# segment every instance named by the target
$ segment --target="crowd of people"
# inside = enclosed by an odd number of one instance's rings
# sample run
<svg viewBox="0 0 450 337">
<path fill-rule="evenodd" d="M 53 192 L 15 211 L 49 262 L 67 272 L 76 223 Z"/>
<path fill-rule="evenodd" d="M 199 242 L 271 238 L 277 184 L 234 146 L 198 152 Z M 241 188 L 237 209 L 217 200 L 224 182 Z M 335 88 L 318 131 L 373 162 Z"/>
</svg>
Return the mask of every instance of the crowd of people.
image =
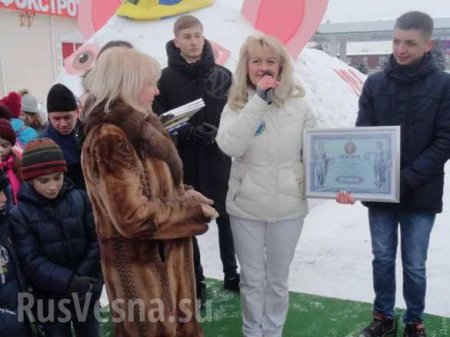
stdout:
<svg viewBox="0 0 450 337">
<path fill-rule="evenodd" d="M 197 236 L 206 232 L 212 219 L 217 225 L 224 289 L 240 293 L 243 337 L 281 337 L 289 306 L 288 275 L 309 207 L 304 194 L 304 165 L 302 155 L 302 130 L 316 127 L 316 117 L 305 99 L 305 90 L 294 80 L 294 64 L 284 45 L 274 38 L 262 35 L 248 37 L 242 45 L 235 73 L 215 63 L 212 46 L 204 36 L 202 23 L 194 16 L 182 15 L 174 23 L 174 39 L 166 43 L 168 66 L 161 70 L 158 61 L 124 41 L 111 41 L 103 47 L 93 67 L 82 78 L 84 93 L 78 100 L 69 88 L 59 82 L 50 88 L 47 98 L 48 121 L 41 121 L 37 99 L 26 91 L 10 93 L 0 100 L 0 335 L 10 337 L 43 336 L 52 337 L 99 336 L 99 298 L 104 284 L 107 293 L 116 336 L 202 337 L 203 333 L 196 315 L 208 299 Z M 424 322 L 427 250 L 435 216 L 442 211 L 443 168 L 450 155 L 450 76 L 439 70 L 431 59 L 433 20 L 423 12 L 407 12 L 398 18 L 394 27 L 392 56 L 384 71 L 370 76 L 363 86 L 356 126 L 401 125 L 400 204 L 367 202 L 373 255 L 373 276 L 375 296 L 372 322 L 360 332 L 363 337 L 395 336 L 397 327 L 395 314 L 395 262 L 399 227 L 404 278 L 403 291 L 407 309 L 403 319 L 405 337 L 426 337 Z M 168 132 L 157 116 L 200 97 L 206 105 L 178 129 Z M 353 204 L 356 200 L 345 190 L 335 196 L 338 203 Z"/>
</svg>

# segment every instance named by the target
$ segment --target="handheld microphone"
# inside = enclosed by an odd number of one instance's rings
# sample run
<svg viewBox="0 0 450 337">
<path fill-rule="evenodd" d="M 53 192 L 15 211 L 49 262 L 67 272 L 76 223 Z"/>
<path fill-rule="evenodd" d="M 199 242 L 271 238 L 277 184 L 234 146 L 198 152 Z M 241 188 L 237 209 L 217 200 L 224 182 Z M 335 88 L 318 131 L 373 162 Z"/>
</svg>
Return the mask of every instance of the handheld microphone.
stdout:
<svg viewBox="0 0 450 337">
<path fill-rule="evenodd" d="M 266 90 L 266 100 L 269 105 L 273 103 L 273 88 L 270 88 Z M 264 73 L 264 75 L 267 75 L 273 77 L 273 74 L 268 70 L 267 69 Z"/>
</svg>

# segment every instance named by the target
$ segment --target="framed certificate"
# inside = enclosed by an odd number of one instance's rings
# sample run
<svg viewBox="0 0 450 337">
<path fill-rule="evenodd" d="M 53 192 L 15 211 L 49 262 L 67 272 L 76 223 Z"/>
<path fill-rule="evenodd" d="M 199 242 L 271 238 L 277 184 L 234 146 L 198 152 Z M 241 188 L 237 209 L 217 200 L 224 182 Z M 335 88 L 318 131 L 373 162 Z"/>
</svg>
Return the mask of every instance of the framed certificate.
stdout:
<svg viewBox="0 0 450 337">
<path fill-rule="evenodd" d="M 305 167 L 305 196 L 315 198 L 335 198 L 338 191 L 343 190 L 349 192 L 357 200 L 399 203 L 400 161 L 400 126 L 382 126 L 380 127 L 365 127 L 322 129 L 305 129 L 303 135 L 303 159 Z"/>
</svg>

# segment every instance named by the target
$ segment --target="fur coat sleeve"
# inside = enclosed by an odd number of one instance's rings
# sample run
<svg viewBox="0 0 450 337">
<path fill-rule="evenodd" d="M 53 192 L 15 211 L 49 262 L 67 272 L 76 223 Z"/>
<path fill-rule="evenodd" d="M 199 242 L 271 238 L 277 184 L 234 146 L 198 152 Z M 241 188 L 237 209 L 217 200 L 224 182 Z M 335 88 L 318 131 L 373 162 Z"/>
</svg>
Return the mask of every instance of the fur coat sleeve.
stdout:
<svg viewBox="0 0 450 337">
<path fill-rule="evenodd" d="M 83 147 L 82 160 L 89 195 L 93 206 L 100 238 L 116 236 L 118 234 L 126 238 L 149 239 L 157 240 L 182 238 L 200 234 L 206 231 L 208 219 L 203 215 L 200 202 L 194 198 L 185 196 L 181 176 L 173 176 L 181 174 L 181 167 L 177 167 L 179 159 L 171 141 L 148 121 L 143 121 L 143 129 L 133 130 L 143 138 L 133 142 L 128 135 L 131 131 L 128 125 L 124 127 L 110 123 L 102 123 L 90 130 Z"/>
</svg>

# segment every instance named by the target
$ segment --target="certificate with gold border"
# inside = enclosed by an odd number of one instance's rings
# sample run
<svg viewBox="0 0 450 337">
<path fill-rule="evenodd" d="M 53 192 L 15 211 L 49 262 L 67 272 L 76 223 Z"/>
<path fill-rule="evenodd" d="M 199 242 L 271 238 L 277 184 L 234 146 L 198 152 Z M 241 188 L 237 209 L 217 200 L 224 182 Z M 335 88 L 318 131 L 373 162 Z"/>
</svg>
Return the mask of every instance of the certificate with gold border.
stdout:
<svg viewBox="0 0 450 337">
<path fill-rule="evenodd" d="M 381 126 L 379 127 L 364 127 L 321 129 L 306 129 L 303 134 L 303 159 L 305 167 L 305 196 L 313 198 L 336 198 L 336 192 L 343 190 L 351 193 L 354 199 L 364 201 L 386 202 L 399 203 L 400 163 L 400 126 Z"/>
</svg>

